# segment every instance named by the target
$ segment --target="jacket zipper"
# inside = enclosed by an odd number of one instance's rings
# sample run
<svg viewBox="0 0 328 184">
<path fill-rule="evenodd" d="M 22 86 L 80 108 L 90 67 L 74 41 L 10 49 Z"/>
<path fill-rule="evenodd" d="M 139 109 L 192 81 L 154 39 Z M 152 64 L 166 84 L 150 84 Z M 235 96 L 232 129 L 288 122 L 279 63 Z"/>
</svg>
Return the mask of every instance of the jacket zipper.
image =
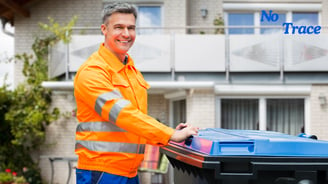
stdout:
<svg viewBox="0 0 328 184">
<path fill-rule="evenodd" d="M 127 78 L 129 84 L 133 92 L 136 103 L 138 107 L 139 110 L 140 108 L 139 103 L 136 97 L 136 95 L 135 91 L 134 86 L 132 86 L 130 81 L 129 76 L 126 71 L 127 67 L 127 65 L 125 65 L 124 68 L 124 72 Z"/>
<path fill-rule="evenodd" d="M 133 86 L 132 86 L 130 81 L 129 76 L 126 71 L 127 67 L 127 65 L 125 65 L 124 68 L 124 72 L 127 78 L 129 84 L 133 92 L 136 103 L 137 103 L 138 109 L 140 109 L 138 99 L 137 101 L 135 90 Z M 140 150 L 139 149 L 140 145 L 140 139 L 141 139 L 138 135 L 138 139 L 137 144 L 138 144 L 137 149 L 136 151 Z M 133 164 L 131 168 L 130 166 L 130 172 L 134 167 L 135 169 L 136 165 L 137 159 L 135 159 L 134 164 Z M 139 157 L 137 155 L 139 154 L 136 152 L 136 155 L 135 158 Z"/>
</svg>

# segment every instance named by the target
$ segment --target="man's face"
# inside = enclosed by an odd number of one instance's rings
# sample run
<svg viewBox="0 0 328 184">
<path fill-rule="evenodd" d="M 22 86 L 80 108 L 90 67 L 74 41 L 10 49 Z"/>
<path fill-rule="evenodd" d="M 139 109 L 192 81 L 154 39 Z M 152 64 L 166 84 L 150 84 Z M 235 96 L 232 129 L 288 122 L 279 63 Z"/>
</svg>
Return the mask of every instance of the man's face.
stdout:
<svg viewBox="0 0 328 184">
<path fill-rule="evenodd" d="M 110 16 L 106 25 L 102 24 L 101 27 L 102 33 L 104 34 L 105 38 L 105 47 L 107 48 L 119 56 L 124 56 L 132 46 L 135 40 L 136 34 L 135 29 L 135 25 L 136 21 L 134 15 L 132 14 L 119 13 L 115 13 Z"/>
</svg>

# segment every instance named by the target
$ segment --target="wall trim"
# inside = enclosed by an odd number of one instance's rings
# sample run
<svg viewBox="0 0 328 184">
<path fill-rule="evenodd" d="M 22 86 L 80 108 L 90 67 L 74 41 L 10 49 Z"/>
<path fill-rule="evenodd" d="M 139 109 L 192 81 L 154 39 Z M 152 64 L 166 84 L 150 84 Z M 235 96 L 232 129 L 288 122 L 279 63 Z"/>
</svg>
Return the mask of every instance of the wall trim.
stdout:
<svg viewBox="0 0 328 184">
<path fill-rule="evenodd" d="M 231 84 L 233 85 L 216 85 L 214 91 L 215 89 L 215 94 L 221 96 L 236 96 L 234 95 L 242 96 L 240 95 L 247 96 L 270 96 L 268 95 L 287 96 L 289 95 L 294 96 L 309 96 L 311 92 L 311 85 L 237 85 Z"/>
</svg>

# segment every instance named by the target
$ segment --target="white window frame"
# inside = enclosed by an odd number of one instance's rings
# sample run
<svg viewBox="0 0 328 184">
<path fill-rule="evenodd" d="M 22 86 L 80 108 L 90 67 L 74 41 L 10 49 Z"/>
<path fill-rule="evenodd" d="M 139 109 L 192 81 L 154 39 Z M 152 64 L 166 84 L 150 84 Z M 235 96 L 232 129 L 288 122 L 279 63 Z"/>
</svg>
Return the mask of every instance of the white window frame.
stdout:
<svg viewBox="0 0 328 184">
<path fill-rule="evenodd" d="M 138 10 L 140 6 L 149 7 L 160 7 L 160 9 L 161 13 L 160 11 L 161 16 L 160 23 L 159 27 L 162 27 L 164 24 L 164 13 L 163 4 L 159 2 L 160 3 L 135 3 L 135 5 L 137 8 Z M 137 29 L 140 26 L 142 29 L 142 26 L 138 25 L 137 24 Z"/>
<path fill-rule="evenodd" d="M 187 92 L 185 90 L 181 90 L 181 91 L 172 92 L 170 93 L 166 93 L 164 96 L 164 98 L 169 100 L 169 126 L 175 128 L 174 125 L 174 103 L 175 101 L 186 100 L 186 109 L 187 107 Z M 186 110 L 186 115 L 187 113 L 187 108 Z"/>
<path fill-rule="evenodd" d="M 304 99 L 304 119 L 305 133 L 310 134 L 311 125 L 311 121 L 310 117 L 311 113 L 310 101 L 311 85 L 270 85 L 216 85 L 215 88 L 216 99 L 215 102 L 216 112 L 215 121 L 215 125 L 217 128 L 221 128 L 221 99 L 259 99 L 259 130 L 266 130 L 266 118 L 267 120 L 266 108 L 267 106 L 266 99 Z"/>
<path fill-rule="evenodd" d="M 322 21 L 322 17 L 321 13 L 322 9 L 322 3 L 315 3 L 315 2 L 311 4 L 309 3 L 295 3 L 291 4 L 285 3 L 224 3 L 223 6 L 224 14 L 224 18 L 225 22 L 228 22 L 228 14 L 230 13 L 245 12 L 253 12 L 254 14 L 254 24 L 255 28 L 254 30 L 254 34 L 260 34 L 260 28 L 258 28 L 260 25 L 260 14 L 262 10 L 270 10 L 282 12 L 286 12 L 286 22 L 292 22 L 292 12 L 317 12 L 318 14 L 318 24 L 320 25 Z"/>
</svg>

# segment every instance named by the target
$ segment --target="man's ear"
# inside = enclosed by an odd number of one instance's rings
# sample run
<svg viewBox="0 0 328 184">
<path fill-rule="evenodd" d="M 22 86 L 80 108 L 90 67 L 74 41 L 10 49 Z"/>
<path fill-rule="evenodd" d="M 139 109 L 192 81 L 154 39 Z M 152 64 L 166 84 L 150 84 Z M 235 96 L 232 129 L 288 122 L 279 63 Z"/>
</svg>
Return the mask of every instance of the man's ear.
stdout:
<svg viewBox="0 0 328 184">
<path fill-rule="evenodd" d="M 106 30 L 107 26 L 105 24 L 101 24 L 101 31 L 103 35 L 106 35 Z"/>
</svg>

